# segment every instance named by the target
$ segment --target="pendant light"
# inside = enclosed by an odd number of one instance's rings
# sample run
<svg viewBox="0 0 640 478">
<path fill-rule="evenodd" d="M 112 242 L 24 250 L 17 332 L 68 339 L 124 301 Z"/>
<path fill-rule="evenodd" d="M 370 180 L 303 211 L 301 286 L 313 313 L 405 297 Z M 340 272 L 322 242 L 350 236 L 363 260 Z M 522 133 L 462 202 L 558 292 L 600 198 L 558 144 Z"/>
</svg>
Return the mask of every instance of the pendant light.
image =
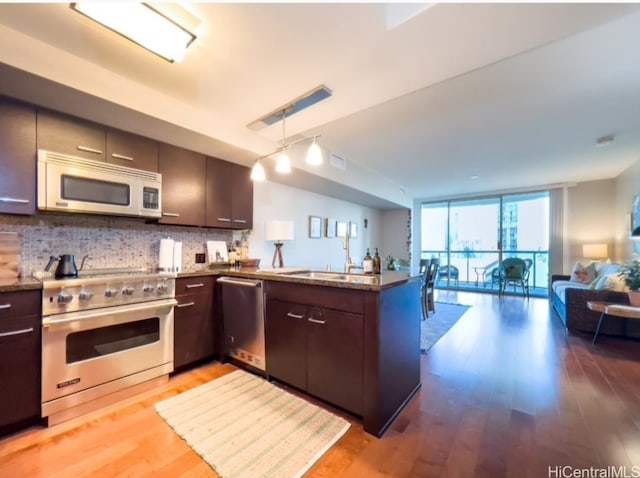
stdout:
<svg viewBox="0 0 640 478">
<path fill-rule="evenodd" d="M 317 136 L 314 136 L 313 141 L 309 148 L 307 152 L 306 159 L 307 164 L 315 166 L 321 165 L 323 161 L 322 152 L 316 140 Z"/>
<path fill-rule="evenodd" d="M 288 155 L 286 151 L 286 146 L 285 139 L 286 141 L 285 126 L 285 120 L 286 118 L 285 111 L 283 108 L 282 113 L 282 129 L 283 133 L 282 142 L 282 150 L 277 159 L 276 164 L 276 172 L 286 174 L 291 172 L 291 163 Z"/>
<path fill-rule="evenodd" d="M 266 178 L 266 176 L 264 168 L 261 163 L 260 160 L 256 160 L 253 167 L 251 171 L 250 179 L 254 181 L 264 181 Z"/>
</svg>

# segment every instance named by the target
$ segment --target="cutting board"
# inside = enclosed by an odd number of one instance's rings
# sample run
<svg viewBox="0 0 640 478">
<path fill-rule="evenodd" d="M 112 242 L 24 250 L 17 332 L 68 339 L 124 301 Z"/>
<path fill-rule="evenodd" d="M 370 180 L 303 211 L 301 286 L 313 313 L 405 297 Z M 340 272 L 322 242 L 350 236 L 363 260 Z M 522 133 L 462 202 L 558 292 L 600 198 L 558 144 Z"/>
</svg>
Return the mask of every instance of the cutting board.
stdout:
<svg viewBox="0 0 640 478">
<path fill-rule="evenodd" d="M 0 279 L 18 278 L 20 274 L 20 268 L 21 248 L 18 234 L 13 232 L 0 232 Z"/>
</svg>

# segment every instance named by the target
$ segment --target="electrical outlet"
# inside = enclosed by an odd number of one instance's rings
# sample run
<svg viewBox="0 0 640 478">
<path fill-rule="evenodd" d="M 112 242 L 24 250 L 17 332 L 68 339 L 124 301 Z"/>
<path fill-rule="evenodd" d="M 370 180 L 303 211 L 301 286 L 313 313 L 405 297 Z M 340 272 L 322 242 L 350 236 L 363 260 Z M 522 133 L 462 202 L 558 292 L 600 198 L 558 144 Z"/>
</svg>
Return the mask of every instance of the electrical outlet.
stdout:
<svg viewBox="0 0 640 478">
<path fill-rule="evenodd" d="M 195 256 L 195 263 L 197 264 L 201 264 L 205 263 L 206 259 L 206 255 L 203 253 L 196 253 Z"/>
</svg>

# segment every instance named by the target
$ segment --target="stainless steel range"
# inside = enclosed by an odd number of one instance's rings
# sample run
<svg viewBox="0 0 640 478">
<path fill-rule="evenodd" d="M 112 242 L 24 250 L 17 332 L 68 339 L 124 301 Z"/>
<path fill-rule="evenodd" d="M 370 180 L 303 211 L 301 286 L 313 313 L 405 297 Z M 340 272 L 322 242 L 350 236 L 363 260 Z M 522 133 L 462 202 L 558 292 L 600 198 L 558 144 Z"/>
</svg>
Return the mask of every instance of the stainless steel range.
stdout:
<svg viewBox="0 0 640 478">
<path fill-rule="evenodd" d="M 64 421 L 165 382 L 173 368 L 173 324 L 175 300 L 175 274 L 143 272 L 139 270 L 112 269 L 88 272 L 82 270 L 78 278 L 58 280 L 51 278 L 43 278 L 42 391 L 42 417 L 48 417 L 48 425 Z"/>
</svg>

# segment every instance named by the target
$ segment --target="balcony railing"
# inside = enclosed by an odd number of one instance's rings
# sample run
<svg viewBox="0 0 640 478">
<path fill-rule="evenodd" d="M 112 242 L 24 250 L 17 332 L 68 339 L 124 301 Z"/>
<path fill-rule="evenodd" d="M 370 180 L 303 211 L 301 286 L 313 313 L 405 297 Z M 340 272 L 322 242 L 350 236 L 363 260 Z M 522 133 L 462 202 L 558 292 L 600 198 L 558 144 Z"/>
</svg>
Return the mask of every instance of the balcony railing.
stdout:
<svg viewBox="0 0 640 478">
<path fill-rule="evenodd" d="M 440 267 L 448 265 L 455 267 L 457 271 L 457 281 L 450 277 L 442 277 L 435 286 L 440 287 L 450 287 L 462 289 L 483 290 L 493 289 L 492 273 L 499 267 L 500 252 L 493 250 L 453 250 L 449 251 L 441 250 L 422 250 L 421 255 L 422 260 L 434 257 L 440 258 Z M 533 260 L 529 278 L 529 286 L 533 295 L 548 296 L 549 274 L 549 251 L 531 250 L 502 250 L 502 259 L 513 257 Z"/>
</svg>

